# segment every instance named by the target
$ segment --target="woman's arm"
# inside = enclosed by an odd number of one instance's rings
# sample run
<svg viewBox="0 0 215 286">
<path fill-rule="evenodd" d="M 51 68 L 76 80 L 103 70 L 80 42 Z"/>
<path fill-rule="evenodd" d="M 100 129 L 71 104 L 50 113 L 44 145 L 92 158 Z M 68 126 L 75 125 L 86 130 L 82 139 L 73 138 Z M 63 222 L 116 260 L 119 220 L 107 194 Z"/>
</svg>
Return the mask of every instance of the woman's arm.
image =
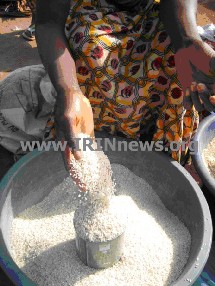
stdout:
<svg viewBox="0 0 215 286">
<path fill-rule="evenodd" d="M 83 133 L 94 137 L 94 129 L 92 109 L 89 102 L 82 93 L 77 80 L 75 63 L 71 55 L 68 42 L 64 31 L 66 19 L 68 15 L 70 6 L 70 0 L 37 0 L 36 15 L 36 38 L 41 59 L 57 92 L 57 96 L 55 110 L 55 124 L 57 136 L 59 140 L 66 140 L 76 159 L 80 158 L 80 152 L 75 151 L 77 148 L 77 142 L 75 139 L 79 133 Z M 69 154 L 66 150 L 65 154 Z"/>
<path fill-rule="evenodd" d="M 37 4 L 36 27 L 36 37 L 39 53 L 42 61 L 59 96 L 63 96 L 69 92 L 70 93 L 79 89 L 78 83 L 76 75 L 76 70 L 74 61 L 71 56 L 68 43 L 64 31 L 65 23 L 67 18 L 70 6 L 70 0 L 50 0 L 46 1 L 42 0 L 37 0 Z"/>
<path fill-rule="evenodd" d="M 195 42 L 201 41 L 200 37 L 197 30 L 196 18 L 197 10 L 197 0 L 161 0 L 160 7 L 160 15 L 161 19 L 164 24 L 165 28 L 171 39 L 176 52 L 181 48 L 186 47 Z"/>
</svg>

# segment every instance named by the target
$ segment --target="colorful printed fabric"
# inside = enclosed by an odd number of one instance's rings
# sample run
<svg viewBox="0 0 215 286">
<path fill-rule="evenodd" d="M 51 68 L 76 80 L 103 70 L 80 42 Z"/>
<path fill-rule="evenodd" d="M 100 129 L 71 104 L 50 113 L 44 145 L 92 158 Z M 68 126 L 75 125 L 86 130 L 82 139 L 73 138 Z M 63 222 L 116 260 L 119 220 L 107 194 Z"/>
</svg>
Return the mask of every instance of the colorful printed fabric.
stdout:
<svg viewBox="0 0 215 286">
<path fill-rule="evenodd" d="M 170 40 L 159 18 L 159 4 L 151 0 L 147 1 L 143 9 L 137 16 L 125 11 L 121 11 L 103 0 L 73 0 L 66 24 L 65 30 L 71 49 L 72 54 L 76 64 L 78 81 L 84 94 L 89 98 L 93 110 L 96 130 L 103 130 L 136 139 L 143 139 L 151 137 L 154 141 L 162 141 L 166 147 L 173 141 L 181 142 L 182 140 L 188 144 L 198 125 L 198 115 L 194 108 L 186 111 L 183 107 L 183 97 L 181 88 L 177 77 L 174 60 L 174 55 Z M 172 152 L 172 158 L 180 161 L 183 152 Z"/>
</svg>

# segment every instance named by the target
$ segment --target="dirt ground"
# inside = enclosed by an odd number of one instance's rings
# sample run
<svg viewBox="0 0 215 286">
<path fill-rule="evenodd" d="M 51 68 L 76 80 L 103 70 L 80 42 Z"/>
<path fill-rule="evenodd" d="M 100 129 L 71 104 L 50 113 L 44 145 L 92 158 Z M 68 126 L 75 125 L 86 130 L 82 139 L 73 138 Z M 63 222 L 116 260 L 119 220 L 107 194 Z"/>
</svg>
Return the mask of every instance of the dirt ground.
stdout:
<svg viewBox="0 0 215 286">
<path fill-rule="evenodd" d="M 29 18 L 1 18 L 0 21 L 0 80 L 6 77 L 8 73 L 18 68 L 28 65 L 38 64 L 41 63 L 37 50 L 36 43 L 35 41 L 29 42 L 22 38 L 21 33 L 29 26 L 31 19 Z M 215 3 L 206 6 L 200 5 L 199 6 L 198 21 L 198 25 L 203 25 L 215 22 Z"/>
</svg>

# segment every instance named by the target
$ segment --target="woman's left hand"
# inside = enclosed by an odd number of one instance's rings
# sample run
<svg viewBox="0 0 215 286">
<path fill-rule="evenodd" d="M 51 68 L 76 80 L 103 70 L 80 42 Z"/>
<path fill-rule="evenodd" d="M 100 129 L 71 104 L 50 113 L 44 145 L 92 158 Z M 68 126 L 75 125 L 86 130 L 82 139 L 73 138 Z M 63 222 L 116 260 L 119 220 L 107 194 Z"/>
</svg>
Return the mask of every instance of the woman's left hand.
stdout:
<svg viewBox="0 0 215 286">
<path fill-rule="evenodd" d="M 208 44 L 201 41 L 197 41 L 186 48 L 182 48 L 177 51 L 175 55 L 176 69 L 177 69 L 178 77 L 181 83 L 184 94 L 184 104 L 186 109 L 189 109 L 193 103 L 198 111 L 205 109 L 209 111 L 215 110 L 215 96 L 214 98 L 215 90 L 215 52 Z"/>
</svg>

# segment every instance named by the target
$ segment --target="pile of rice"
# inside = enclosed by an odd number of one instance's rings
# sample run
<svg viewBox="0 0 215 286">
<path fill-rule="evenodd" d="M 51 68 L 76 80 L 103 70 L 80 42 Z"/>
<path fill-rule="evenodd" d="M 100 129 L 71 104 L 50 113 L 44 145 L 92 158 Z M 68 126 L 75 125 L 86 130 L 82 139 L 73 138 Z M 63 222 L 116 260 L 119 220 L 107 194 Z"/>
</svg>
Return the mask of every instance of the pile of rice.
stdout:
<svg viewBox="0 0 215 286">
<path fill-rule="evenodd" d="M 215 178 L 215 138 L 213 138 L 211 142 L 208 145 L 203 151 L 203 158 L 207 167 L 208 167 L 209 171 L 214 178 Z"/>
<path fill-rule="evenodd" d="M 134 175 L 129 169 L 117 164 L 112 164 L 113 178 L 116 183 L 115 190 L 116 197 L 121 203 L 121 209 L 127 211 L 124 249 L 123 256 L 120 261 L 110 268 L 99 270 L 92 269 L 83 264 L 77 255 L 75 243 L 75 232 L 73 221 L 75 211 L 85 194 L 79 192 L 77 186 L 68 178 L 54 188 L 42 202 L 26 210 L 13 220 L 11 232 L 11 246 L 13 259 L 22 270 L 39 286 L 108 286 L 112 285 L 121 286 L 168 286 L 180 276 L 188 260 L 191 242 L 191 238 L 188 229 L 172 213 L 167 210 L 154 190 L 145 180 Z M 92 226 L 94 230 L 98 227 L 94 225 Z M 91 239 L 97 239 L 96 235 Z"/>
<path fill-rule="evenodd" d="M 82 156 L 81 160 L 77 160 L 73 157 L 71 161 L 72 176 L 76 179 L 77 178 L 85 187 L 87 191 L 85 195 L 86 201 L 81 202 L 74 215 L 74 224 L 77 235 L 85 240 L 93 242 L 102 242 L 111 240 L 123 233 L 126 225 L 126 217 L 122 207 L 121 200 L 114 196 L 114 184 L 112 178 L 112 174 L 111 165 L 109 160 L 102 150 L 98 150 L 98 147 L 95 141 L 93 143 L 90 148 L 84 144 L 84 140 L 91 138 L 84 134 L 79 134 L 79 147 L 82 151 Z"/>
<path fill-rule="evenodd" d="M 127 213 L 124 207 L 123 202 L 121 197 L 113 196 L 110 200 L 108 206 L 103 207 L 103 204 L 95 204 L 94 201 L 89 203 L 82 204 L 75 212 L 74 217 L 74 221 L 73 219 L 75 229 L 78 236 L 85 240 L 93 242 L 103 242 L 111 240 L 117 237 L 122 234 L 125 230 L 127 221 Z"/>
</svg>

